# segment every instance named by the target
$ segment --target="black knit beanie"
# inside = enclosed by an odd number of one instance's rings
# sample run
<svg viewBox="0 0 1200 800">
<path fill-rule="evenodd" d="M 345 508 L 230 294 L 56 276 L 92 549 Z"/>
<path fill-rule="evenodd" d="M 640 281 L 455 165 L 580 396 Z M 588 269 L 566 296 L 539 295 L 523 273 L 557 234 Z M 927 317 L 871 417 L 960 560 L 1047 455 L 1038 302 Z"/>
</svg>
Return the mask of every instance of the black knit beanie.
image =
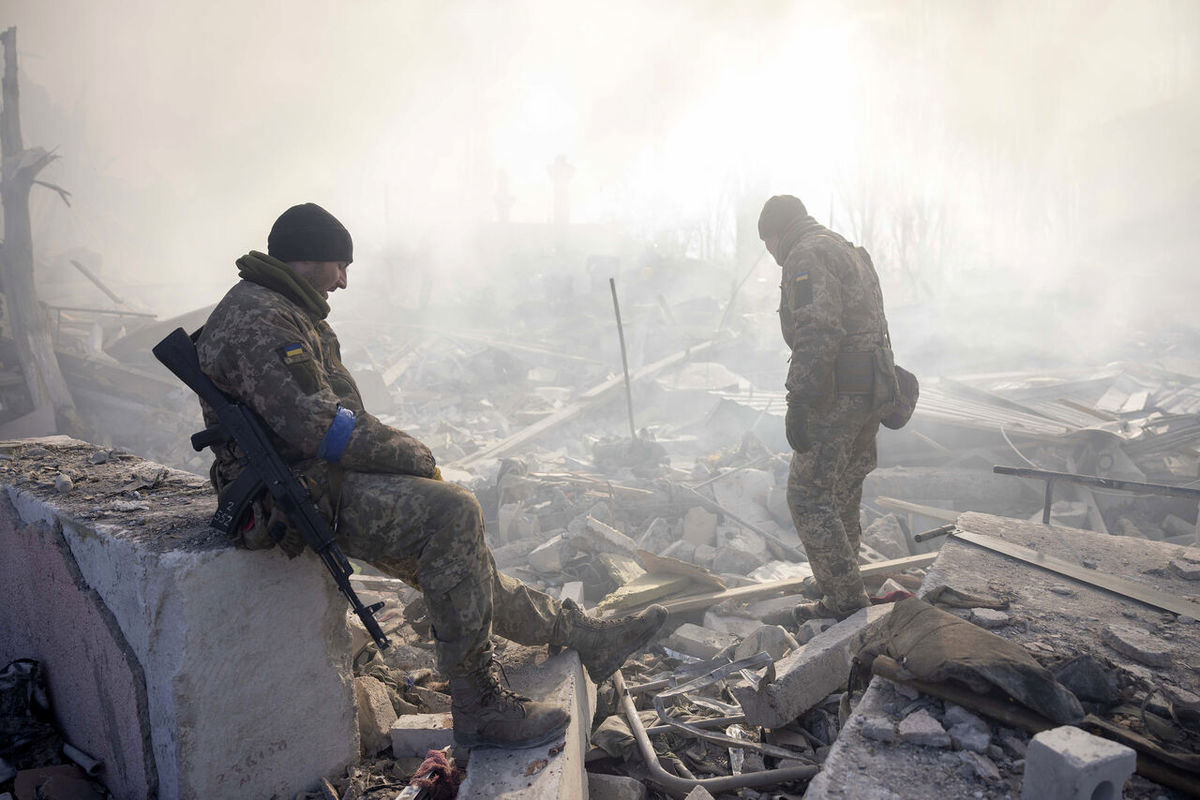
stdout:
<svg viewBox="0 0 1200 800">
<path fill-rule="evenodd" d="M 799 199 L 790 195 L 777 195 L 770 198 L 764 205 L 758 221 L 758 230 L 760 238 L 765 241 L 768 237 L 782 234 L 796 219 L 807 216 L 807 209 Z"/>
<path fill-rule="evenodd" d="M 310 261 L 337 262 L 351 262 L 353 247 L 350 232 L 331 214 L 313 202 L 292 206 L 275 221 L 268 238 L 268 255 L 285 262 Z"/>
</svg>

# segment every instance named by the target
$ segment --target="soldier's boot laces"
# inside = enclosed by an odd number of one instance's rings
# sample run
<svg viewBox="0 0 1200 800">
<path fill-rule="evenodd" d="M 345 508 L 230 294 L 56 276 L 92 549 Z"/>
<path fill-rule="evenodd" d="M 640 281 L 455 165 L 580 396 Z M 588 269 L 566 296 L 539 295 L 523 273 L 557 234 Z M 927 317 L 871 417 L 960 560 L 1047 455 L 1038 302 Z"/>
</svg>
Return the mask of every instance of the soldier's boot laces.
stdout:
<svg viewBox="0 0 1200 800">
<path fill-rule="evenodd" d="M 613 619 L 596 619 L 585 614 L 574 601 L 567 599 L 562 602 L 563 613 L 560 618 L 562 632 L 554 641 L 576 650 L 591 679 L 597 683 L 604 681 L 623 664 L 630 655 L 646 646 L 668 617 L 668 610 L 660 605 L 652 605 L 638 614 Z"/>
<path fill-rule="evenodd" d="M 501 676 L 502 667 L 494 659 L 485 667 L 465 676 L 450 677 L 454 738 L 458 745 L 480 748 L 501 748 L 522 749 L 545 744 L 563 735 L 570 720 L 570 714 L 561 708 L 525 697 L 511 690 Z"/>
</svg>

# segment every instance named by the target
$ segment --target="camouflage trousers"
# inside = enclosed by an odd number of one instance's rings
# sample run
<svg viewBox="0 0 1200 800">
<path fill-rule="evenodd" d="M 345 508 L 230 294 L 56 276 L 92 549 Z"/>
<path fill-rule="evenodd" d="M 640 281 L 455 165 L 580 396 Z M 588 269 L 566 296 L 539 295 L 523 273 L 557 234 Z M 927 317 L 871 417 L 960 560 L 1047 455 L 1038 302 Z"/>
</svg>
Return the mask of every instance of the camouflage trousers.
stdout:
<svg viewBox="0 0 1200 800">
<path fill-rule="evenodd" d="M 562 608 L 556 599 L 498 571 L 485 540 L 481 506 L 470 491 L 451 483 L 404 475 L 346 472 L 342 487 L 338 542 L 347 555 L 365 561 L 423 591 L 436 643 L 439 670 L 446 676 L 466 674 L 485 665 L 491 655 L 491 632 L 526 646 L 551 643 Z"/>
<path fill-rule="evenodd" d="M 879 418 L 868 397 L 840 394 L 830 409 L 810 409 L 808 423 L 809 436 L 814 443 L 806 453 L 794 452 L 790 465 L 787 496 L 792 519 L 802 541 L 818 586 L 828 602 L 845 614 L 870 603 L 858 568 L 858 554 L 861 536 L 859 511 L 863 480 L 876 464 L 875 438 L 879 425 Z"/>
</svg>

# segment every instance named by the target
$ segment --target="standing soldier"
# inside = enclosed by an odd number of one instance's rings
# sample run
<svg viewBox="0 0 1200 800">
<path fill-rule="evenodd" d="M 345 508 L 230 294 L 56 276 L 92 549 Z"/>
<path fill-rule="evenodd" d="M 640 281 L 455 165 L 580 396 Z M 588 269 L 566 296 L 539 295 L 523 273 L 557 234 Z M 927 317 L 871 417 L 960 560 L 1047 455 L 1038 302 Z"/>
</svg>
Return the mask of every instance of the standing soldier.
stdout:
<svg viewBox="0 0 1200 800">
<path fill-rule="evenodd" d="M 442 480 L 429 448 L 412 436 L 385 424 L 366 410 L 355 381 L 341 360 L 339 340 L 326 320 L 329 294 L 347 287 L 347 271 L 352 259 L 352 240 L 346 228 L 325 209 L 310 203 L 291 207 L 277 219 L 268 238 L 268 253 L 253 251 L 236 261 L 242 279 L 224 296 L 195 338 L 201 368 L 223 392 L 254 410 L 269 427 L 274 447 L 307 486 L 322 512 L 336 523 L 337 543 L 343 551 L 419 588 L 427 602 L 440 670 L 449 678 L 455 740 L 469 746 L 530 747 L 560 736 L 569 720 L 565 710 L 515 694 L 503 682 L 492 653 L 491 632 L 525 645 L 547 644 L 575 648 L 593 680 L 601 682 L 653 636 L 668 615 L 665 608 L 654 605 L 639 615 L 610 620 L 593 620 L 571 601 L 559 601 L 498 571 L 485 541 L 481 507 L 470 491 Z M 241 528 L 242 545 L 251 548 L 279 546 L 292 558 L 304 549 L 303 539 L 270 506 L 268 497 L 255 502 L 252 520 Z M 235 444 L 217 445 L 211 475 L 218 492 L 231 485 L 242 469 Z M 204 407 L 206 424 L 217 422 L 211 408 Z"/>
<path fill-rule="evenodd" d="M 787 492 L 790 511 L 823 598 L 818 602 L 799 605 L 794 615 L 799 620 L 820 616 L 841 619 L 870 604 L 859 570 L 857 559 L 861 534 L 859 510 L 864 478 L 876 465 L 875 436 L 881 421 L 893 410 L 898 388 L 880 286 L 868 253 L 815 221 L 798 198 L 784 194 L 767 200 L 758 219 L 759 236 L 782 269 L 780 320 L 783 337 L 792 352 L 787 378 L 786 436 L 793 450 Z"/>
</svg>

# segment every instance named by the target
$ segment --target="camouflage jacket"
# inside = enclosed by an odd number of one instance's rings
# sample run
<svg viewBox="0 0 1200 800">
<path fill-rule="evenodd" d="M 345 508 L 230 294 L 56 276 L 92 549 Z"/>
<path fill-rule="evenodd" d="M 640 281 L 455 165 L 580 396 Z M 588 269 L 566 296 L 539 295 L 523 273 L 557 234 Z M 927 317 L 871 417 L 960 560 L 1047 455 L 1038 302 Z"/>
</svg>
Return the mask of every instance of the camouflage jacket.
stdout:
<svg viewBox="0 0 1200 800">
<path fill-rule="evenodd" d="M 365 410 L 356 383 L 340 359 L 340 347 L 336 334 L 318 312 L 308 309 L 302 301 L 245 279 L 230 289 L 211 314 L 196 342 L 201 367 L 220 389 L 257 412 L 271 430 L 273 443 L 283 459 L 303 472 L 316 463 L 319 446 L 329 430 L 339 406 L 354 412 L 355 423 L 339 462 L 346 469 L 371 472 L 400 473 L 429 477 L 433 473 L 434 459 L 427 446 L 408 434 L 386 425 Z M 236 448 L 217 446 L 214 480 L 224 484 L 239 473 Z M 217 420 L 211 409 L 202 403 L 206 425 L 214 425 Z"/>
<path fill-rule="evenodd" d="M 816 402 L 831 399 L 834 389 L 835 361 L 839 352 L 869 352 L 878 348 L 890 348 L 882 296 L 876 273 L 866 253 L 809 217 L 800 218 L 781 236 L 779 251 L 783 256 L 780 319 L 783 337 L 792 352 L 786 385 L 789 401 Z"/>
</svg>

